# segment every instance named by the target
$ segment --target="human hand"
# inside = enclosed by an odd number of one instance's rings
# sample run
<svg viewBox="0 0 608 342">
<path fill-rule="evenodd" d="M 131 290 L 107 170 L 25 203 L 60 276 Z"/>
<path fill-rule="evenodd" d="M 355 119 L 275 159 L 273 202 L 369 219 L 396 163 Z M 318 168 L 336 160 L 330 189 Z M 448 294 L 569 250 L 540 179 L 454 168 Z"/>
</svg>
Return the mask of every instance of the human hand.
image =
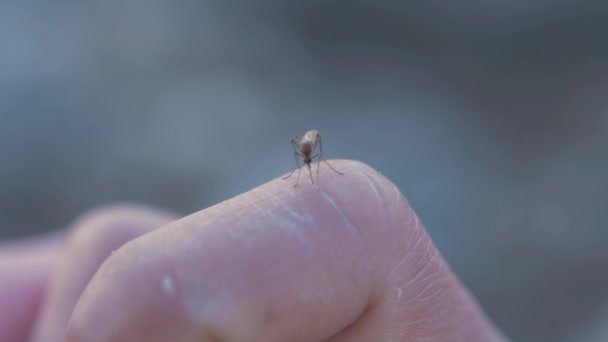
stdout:
<svg viewBox="0 0 608 342">
<path fill-rule="evenodd" d="M 486 318 L 468 292 L 459 282 L 436 249 L 411 207 L 392 183 L 371 168 L 358 162 L 333 160 L 333 165 L 345 175 L 338 175 L 322 168 L 318 186 L 304 181 L 294 189 L 290 181 L 277 179 L 241 195 L 178 220 L 173 215 L 153 209 L 134 206 L 118 206 L 91 212 L 75 222 L 65 238 L 28 252 L 0 251 L 0 298 L 22 298 L 2 308 L 2 319 L 7 318 L 9 323 L 0 326 L 0 341 L 31 335 L 31 341 L 61 341 L 67 335 L 67 341 L 407 341 L 500 341 L 505 340 Z M 21 265 L 23 269 L 15 281 L 15 255 L 39 255 L 41 266 Z M 22 303 L 32 303 L 26 314 L 16 315 Z M 39 310 L 35 304 L 45 289 L 44 302 Z M 4 281 L 10 277 L 14 283 L 7 286 Z"/>
</svg>

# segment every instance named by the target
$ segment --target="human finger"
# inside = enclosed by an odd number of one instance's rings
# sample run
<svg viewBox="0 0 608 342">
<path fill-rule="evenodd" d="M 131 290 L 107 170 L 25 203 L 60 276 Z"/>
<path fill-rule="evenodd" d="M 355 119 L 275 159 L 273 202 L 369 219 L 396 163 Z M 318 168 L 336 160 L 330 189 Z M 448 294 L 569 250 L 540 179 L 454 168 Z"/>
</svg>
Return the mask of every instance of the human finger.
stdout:
<svg viewBox="0 0 608 342">
<path fill-rule="evenodd" d="M 67 233 L 66 240 L 62 248 L 62 254 L 52 275 L 39 317 L 29 341 L 63 341 L 67 324 L 73 309 L 82 292 L 91 278 L 105 259 L 114 251 L 127 241 L 149 232 L 175 219 L 174 215 L 158 209 L 131 204 L 116 204 L 93 209 L 82 215 L 72 224 Z"/>
<path fill-rule="evenodd" d="M 289 181 L 277 179 L 239 196 L 174 222 L 158 230 L 127 243 L 104 263 L 80 298 L 68 328 L 68 339 L 72 341 L 193 340 L 218 341 L 319 341 L 323 340 L 380 341 L 411 339 L 485 341 L 500 340 L 499 336 L 468 293 L 449 269 L 407 202 L 393 184 L 373 169 L 359 162 L 332 161 L 343 176 L 324 169 L 317 185 L 301 184 L 294 189 Z"/>
<path fill-rule="evenodd" d="M 62 234 L 53 234 L 45 236 L 14 241 L 0 243 L 0 341 L 25 341 L 37 314 L 47 285 L 49 276 L 58 258 L 63 239 Z"/>
</svg>

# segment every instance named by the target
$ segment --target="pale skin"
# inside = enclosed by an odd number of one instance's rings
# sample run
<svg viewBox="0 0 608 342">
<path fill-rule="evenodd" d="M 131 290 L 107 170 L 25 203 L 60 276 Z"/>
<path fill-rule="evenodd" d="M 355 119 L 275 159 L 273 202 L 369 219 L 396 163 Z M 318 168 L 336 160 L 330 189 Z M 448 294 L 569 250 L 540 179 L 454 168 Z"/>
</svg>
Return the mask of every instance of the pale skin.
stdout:
<svg viewBox="0 0 608 342">
<path fill-rule="evenodd" d="M 150 207 L 121 204 L 92 211 L 74 221 L 70 228 L 59 235 L 28 242 L 0 244 L 0 341 L 254 341 L 500 341 L 504 340 L 444 261 L 409 204 L 392 183 L 367 165 L 353 161 L 332 161 L 345 175 L 322 171 L 323 186 L 294 188 L 279 178 L 227 201 L 184 217 Z"/>
</svg>

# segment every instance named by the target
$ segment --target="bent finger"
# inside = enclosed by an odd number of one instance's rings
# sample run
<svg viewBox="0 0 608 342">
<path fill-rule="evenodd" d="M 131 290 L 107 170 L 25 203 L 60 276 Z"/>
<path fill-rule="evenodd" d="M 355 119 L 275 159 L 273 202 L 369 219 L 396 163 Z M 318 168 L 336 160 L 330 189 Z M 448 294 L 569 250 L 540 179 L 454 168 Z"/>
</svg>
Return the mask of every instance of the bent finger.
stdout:
<svg viewBox="0 0 608 342">
<path fill-rule="evenodd" d="M 63 238 L 61 234 L 54 234 L 46 236 L 10 242 L 1 242 L 0 248 L 0 341 L 22 341 L 26 339 L 39 309 L 48 281 L 49 276 L 53 269 L 59 256 Z"/>
<path fill-rule="evenodd" d="M 301 185 L 294 189 L 288 181 L 277 179 L 249 192 L 182 219 L 126 244 L 106 261 L 82 295 L 72 317 L 68 332 L 69 340 L 163 340 L 167 339 L 241 341 L 317 341 L 330 339 L 356 341 L 403 339 L 409 336 L 439 340 L 497 341 L 498 336 L 467 292 L 449 270 L 408 204 L 393 184 L 368 166 L 354 161 L 333 161 L 344 176 L 327 171 L 321 173 L 319 185 Z"/>
<path fill-rule="evenodd" d="M 92 210 L 83 215 L 74 222 L 68 232 L 61 256 L 53 273 L 38 320 L 30 341 L 63 341 L 65 337 L 65 332 L 69 318 L 79 297 L 89 281 L 103 261 L 115 250 L 126 242 L 151 231 L 175 219 L 173 215 L 159 210 L 137 205 L 127 204 L 106 206 Z"/>
</svg>

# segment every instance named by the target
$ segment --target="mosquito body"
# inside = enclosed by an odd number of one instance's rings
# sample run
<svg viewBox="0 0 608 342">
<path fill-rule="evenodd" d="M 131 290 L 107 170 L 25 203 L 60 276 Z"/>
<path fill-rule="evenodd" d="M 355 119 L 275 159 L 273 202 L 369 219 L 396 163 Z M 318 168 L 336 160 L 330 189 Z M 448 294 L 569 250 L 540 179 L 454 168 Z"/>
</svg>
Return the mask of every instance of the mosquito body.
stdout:
<svg viewBox="0 0 608 342">
<path fill-rule="evenodd" d="M 296 167 L 285 177 L 283 179 L 289 178 L 297 168 L 298 172 L 296 183 L 294 187 L 298 185 L 300 173 L 299 157 L 302 157 L 304 162 L 308 168 L 312 184 L 314 184 L 311 168 L 311 163 L 313 159 L 318 157 L 317 168 L 317 181 L 318 183 L 319 170 L 323 152 L 322 147 L 322 139 L 317 130 L 309 130 L 298 143 L 297 139 L 291 139 L 291 143 L 294 150 L 293 156 L 296 162 Z M 332 167 L 327 161 L 323 160 L 333 171 L 339 174 L 343 174 Z M 319 148 L 319 153 L 316 153 L 317 144 Z"/>
</svg>

